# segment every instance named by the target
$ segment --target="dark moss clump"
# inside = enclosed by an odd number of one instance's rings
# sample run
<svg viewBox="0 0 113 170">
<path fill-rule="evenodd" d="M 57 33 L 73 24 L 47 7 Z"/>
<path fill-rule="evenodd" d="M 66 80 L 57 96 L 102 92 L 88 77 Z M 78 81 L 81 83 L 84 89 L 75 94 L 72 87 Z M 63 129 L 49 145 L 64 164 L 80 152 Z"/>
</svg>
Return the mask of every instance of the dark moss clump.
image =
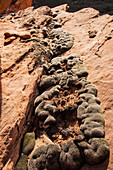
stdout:
<svg viewBox="0 0 113 170">
<path fill-rule="evenodd" d="M 35 145 L 35 133 L 33 132 L 31 133 L 26 133 L 24 137 L 22 149 L 22 153 L 26 155 L 28 155 L 33 149 Z"/>
<path fill-rule="evenodd" d="M 27 155 L 24 155 L 22 154 L 15 168 L 15 170 L 27 170 L 27 165 L 28 159 Z"/>
</svg>

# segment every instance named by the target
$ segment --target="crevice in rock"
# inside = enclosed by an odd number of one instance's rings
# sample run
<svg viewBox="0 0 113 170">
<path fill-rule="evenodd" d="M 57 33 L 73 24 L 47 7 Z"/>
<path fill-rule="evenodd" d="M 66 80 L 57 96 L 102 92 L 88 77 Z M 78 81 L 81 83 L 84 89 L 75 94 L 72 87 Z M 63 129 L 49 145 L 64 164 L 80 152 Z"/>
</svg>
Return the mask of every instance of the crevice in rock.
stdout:
<svg viewBox="0 0 113 170">
<path fill-rule="evenodd" d="M 7 147 L 5 151 L 6 154 L 4 155 L 3 160 L 2 162 L 4 166 L 5 166 L 5 165 L 8 161 L 9 159 L 13 161 L 15 156 L 16 157 L 18 160 L 19 154 L 20 151 L 21 153 L 21 149 L 18 148 L 22 148 L 21 147 L 23 139 L 23 137 L 27 131 L 31 132 L 33 129 L 34 125 L 33 125 L 35 117 L 32 113 L 33 113 L 34 104 L 33 103 L 34 100 L 38 94 L 37 84 L 35 84 L 33 92 L 30 96 L 29 98 L 29 102 L 26 109 L 25 116 L 20 120 L 19 118 L 16 122 L 14 127 L 8 132 L 9 134 L 9 138 L 7 139 L 7 143 L 6 142 Z M 15 150 L 15 155 L 14 154 L 13 150 Z M 8 142 L 10 139 L 11 141 L 12 142 Z M 14 164 L 16 163 L 15 161 Z"/>
<path fill-rule="evenodd" d="M 106 41 L 110 40 L 112 38 L 111 34 L 112 36 L 113 30 L 111 30 L 111 31 L 108 35 L 107 37 L 106 35 L 104 42 L 103 40 L 103 44 L 102 42 L 100 46 L 98 46 L 98 48 L 95 53 L 95 55 L 99 56 L 97 57 L 101 57 L 101 55 L 99 53 L 99 52 L 101 48 L 101 47 L 105 45 Z"/>
<path fill-rule="evenodd" d="M 0 75 L 2 75 L 2 74 L 7 72 L 11 70 L 18 64 L 29 54 L 30 50 L 29 50 L 26 52 L 21 56 L 20 55 L 20 59 L 19 57 L 15 62 L 16 63 L 14 63 L 9 67 L 6 69 L 2 71 L 1 71 Z"/>
</svg>

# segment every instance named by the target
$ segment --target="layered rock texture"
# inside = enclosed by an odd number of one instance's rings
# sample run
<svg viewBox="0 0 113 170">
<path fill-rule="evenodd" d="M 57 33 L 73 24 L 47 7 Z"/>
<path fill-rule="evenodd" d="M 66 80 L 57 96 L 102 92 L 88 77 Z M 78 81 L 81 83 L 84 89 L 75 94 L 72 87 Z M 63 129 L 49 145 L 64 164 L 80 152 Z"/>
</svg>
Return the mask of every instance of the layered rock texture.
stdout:
<svg viewBox="0 0 113 170">
<path fill-rule="evenodd" d="M 112 100 L 113 96 L 112 79 L 112 47 L 112 36 L 113 17 L 107 14 L 99 17 L 99 12 L 91 8 L 86 8 L 74 13 L 66 13 L 67 5 L 63 5 L 52 9 L 46 6 L 35 9 L 31 7 L 21 11 L 4 16 L 0 20 L 0 31 L 1 79 L 0 83 L 1 87 L 0 95 L 1 101 L 0 106 L 1 112 L 0 141 L 0 168 L 4 170 L 21 169 L 46 169 L 50 170 L 55 169 L 73 169 L 80 169 L 84 170 L 88 169 L 104 169 L 113 170 L 112 158 L 113 158 L 112 148 L 113 144 L 112 139 Z"/>
</svg>

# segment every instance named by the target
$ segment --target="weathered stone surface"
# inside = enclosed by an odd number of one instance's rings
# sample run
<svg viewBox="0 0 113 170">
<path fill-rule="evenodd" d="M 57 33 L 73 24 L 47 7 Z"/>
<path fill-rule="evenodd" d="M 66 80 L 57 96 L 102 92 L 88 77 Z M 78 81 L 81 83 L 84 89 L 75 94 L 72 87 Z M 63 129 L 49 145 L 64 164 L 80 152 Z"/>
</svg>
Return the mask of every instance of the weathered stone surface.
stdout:
<svg viewBox="0 0 113 170">
<path fill-rule="evenodd" d="M 53 116 L 49 115 L 44 122 L 44 125 L 49 125 L 57 123 L 56 122 L 55 118 Z"/>
<path fill-rule="evenodd" d="M 9 44 L 17 38 L 14 36 L 10 36 L 12 37 L 7 38 L 4 43 L 4 45 L 8 45 Z"/>
<path fill-rule="evenodd" d="M 48 111 L 41 111 L 38 115 L 39 120 L 42 120 L 43 121 L 48 117 L 49 113 Z"/>
<path fill-rule="evenodd" d="M 41 84 L 40 82 L 39 88 L 43 91 L 52 86 L 56 84 L 56 82 L 54 78 L 55 77 L 50 76 L 48 77 L 44 77 L 44 79 L 42 79 Z"/>
<path fill-rule="evenodd" d="M 13 0 L 1 0 L 0 3 L 0 13 L 2 13 L 8 6 L 12 1 Z"/>
<path fill-rule="evenodd" d="M 30 33 L 26 31 L 20 32 L 14 30 L 12 31 L 8 30 L 10 31 L 4 33 L 5 39 L 6 39 L 12 36 L 19 37 L 24 39 L 28 39 L 32 37 L 31 36 Z"/>
<path fill-rule="evenodd" d="M 60 8 L 60 10 L 63 9 L 64 11 L 68 11 L 67 10 L 71 12 L 74 12 L 79 10 L 85 8 L 91 7 L 100 11 L 100 13 L 110 13 L 112 14 L 113 7 L 111 6 L 113 6 L 113 2 L 110 0 L 103 0 L 105 1 L 99 0 L 78 0 L 74 1 L 76 0 L 71 1 L 65 0 L 56 1 L 48 0 L 43 1 L 39 0 L 33 0 L 33 4 L 35 7 L 35 8 L 40 6 L 48 4 L 48 6 L 53 7 L 55 7 L 60 5 L 64 6 L 62 4 L 68 4 L 68 5 L 67 7 L 66 5 L 64 9 L 60 7 L 58 7 L 58 9 Z"/>
<path fill-rule="evenodd" d="M 39 96 L 36 98 L 34 102 L 35 106 L 36 106 L 44 100 L 46 99 L 50 99 L 54 94 L 59 94 L 59 91 L 60 87 L 61 86 L 57 85 L 55 86 L 49 90 L 44 92 Z"/>
<path fill-rule="evenodd" d="M 20 144 L 23 136 L 28 128 L 30 128 L 34 120 L 31 116 L 33 109 L 33 105 L 34 99 L 38 96 L 38 92 L 35 87 L 37 79 L 38 81 L 42 72 L 42 68 L 39 68 L 30 75 L 28 71 L 27 65 L 30 63 L 31 59 L 27 55 L 34 41 L 30 41 L 26 43 L 21 41 L 18 37 L 8 45 L 4 46 L 4 33 L 12 30 L 12 32 L 17 32 L 22 33 L 26 32 L 26 28 L 22 28 L 23 23 L 31 14 L 34 9 L 30 8 L 23 11 L 20 11 L 13 16 L 10 14 L 3 19 L 0 19 L 0 68 L 1 68 L 0 72 L 1 76 L 0 83 L 0 98 L 2 99 L 0 103 L 0 149 L 1 153 L 0 160 L 0 169 L 4 168 L 5 169 L 14 169 L 14 165 L 15 165 L 19 156 Z M 36 12 L 37 16 L 41 12 Z M 46 13 L 46 11 L 43 7 L 42 17 L 44 9 Z M 45 18 L 43 17 L 40 19 L 42 20 Z M 38 11 L 42 11 L 39 8 Z M 14 22 L 10 21 L 14 20 Z M 45 16 L 48 17 L 50 16 Z"/>
<path fill-rule="evenodd" d="M 12 2 L 8 7 L 6 11 L 6 12 L 15 11 L 22 10 L 28 7 L 31 7 L 32 3 L 32 0 L 23 0 L 25 1 L 21 0 L 12 0 Z"/>
<path fill-rule="evenodd" d="M 38 26 L 44 27 L 51 19 L 51 11 L 49 7 L 46 11 L 45 7 L 41 12 L 41 8 L 36 10 L 30 8 L 23 11 L 18 12 L 15 16 L 10 15 L 1 20 L 0 25 L 0 50 L 1 54 L 2 80 L 2 103 L 1 126 L 2 131 L 1 132 L 2 136 L 0 145 L 1 145 L 1 168 L 5 165 L 4 169 L 13 169 L 14 165 L 19 157 L 19 145 L 23 135 L 29 126 L 29 123 L 32 124 L 27 117 L 30 117 L 29 111 L 33 106 L 33 101 L 36 96 L 38 96 L 38 91 L 33 90 L 36 79 L 39 83 L 40 78 L 43 73 L 41 71 L 41 67 L 37 67 L 33 68 L 33 71 L 29 74 L 27 65 L 31 62 L 32 58 L 28 54 L 28 57 L 24 57 L 27 51 L 31 50 L 29 54 L 31 54 L 32 50 L 31 46 L 36 39 L 34 36 L 38 35 L 38 38 L 43 37 L 42 29 Z M 84 9 L 75 13 L 69 13 L 65 12 L 63 6 L 62 9 L 56 17 L 61 24 L 64 29 L 73 34 L 75 41 L 73 48 L 64 55 L 66 56 L 70 56 L 67 54 L 71 54 L 75 52 L 80 53 L 88 69 L 89 75 L 88 79 L 90 79 L 96 86 L 99 91 L 99 95 L 105 115 L 105 118 L 107 121 L 105 125 L 106 129 L 106 139 L 108 139 L 110 145 L 112 146 L 112 140 L 110 139 L 112 135 L 112 114 L 112 94 L 112 61 L 111 57 L 112 51 L 112 39 L 106 37 L 112 37 L 112 16 L 106 15 L 98 16 L 99 12 L 91 8 L 87 9 Z M 60 103 L 62 107 L 56 113 L 55 119 L 59 114 L 57 113 L 61 112 L 64 117 L 63 110 L 70 111 L 70 116 L 72 112 L 69 110 L 77 110 L 77 102 L 80 106 L 81 101 L 77 101 L 75 105 L 72 99 L 68 98 L 68 91 L 73 88 L 69 88 L 74 82 L 76 88 L 82 91 L 81 94 L 87 93 L 89 88 L 84 90 L 84 87 L 89 83 L 85 78 L 81 78 L 77 83 L 78 75 L 81 76 L 80 74 L 76 75 L 76 66 L 72 71 L 65 74 L 69 80 L 67 81 L 65 79 L 65 83 L 63 86 L 63 80 L 61 83 L 63 88 L 65 88 L 63 95 L 67 96 L 67 100 L 63 97 L 61 102 L 61 97 L 58 91 L 56 92 L 58 96 L 58 100 L 55 100 L 54 103 Z M 17 30 L 17 27 L 19 30 L 21 26 L 21 30 L 32 29 L 36 28 L 36 34 L 31 34 L 31 39 L 25 42 L 19 41 L 21 39 L 18 38 L 6 46 L 3 46 L 4 40 L 3 36 L 5 32 L 12 28 Z M 85 102 L 85 98 L 82 98 L 84 103 L 83 108 L 87 109 L 87 105 L 94 104 L 100 104 L 100 101 L 96 97 L 98 91 L 94 88 L 89 90 L 89 95 L 94 95 Z M 55 69 L 61 65 L 55 65 L 53 69 L 45 66 L 44 74 L 53 75 L 51 74 L 55 73 L 58 81 L 62 77 L 65 67 Z M 59 129 L 59 135 L 54 135 L 57 130 L 56 125 L 53 129 L 51 126 L 51 134 L 55 138 L 51 138 L 57 143 L 62 141 L 61 129 Z M 86 165 L 81 169 L 105 169 L 105 163 L 100 165 L 92 166 Z M 97 35 L 93 38 L 89 38 L 89 33 L 88 35 L 89 28 L 93 30 L 97 30 Z M 75 133 L 75 128 L 73 133 L 68 134 L 69 137 L 75 138 L 75 141 L 79 141 Z M 112 167 L 112 151 L 111 149 L 108 170 Z M 69 61 L 69 65 L 66 69 L 70 70 L 73 65 L 73 60 L 72 63 L 70 58 L 65 62 Z M 106 145 L 104 145 L 107 155 L 104 159 L 108 157 L 108 145 L 106 150 Z M 87 76 L 87 71 L 83 69 L 83 76 Z M 84 120 L 87 116 L 89 118 L 92 113 L 91 111 L 88 115 L 84 115 Z M 71 116 L 65 119 L 70 122 Z M 91 158 L 94 162 L 98 162 L 95 158 Z M 69 76 L 73 74 L 74 80 Z M 36 105 L 42 102 L 42 98 Z M 71 104 L 65 107 L 65 103 Z M 30 99 L 29 98 L 30 94 L 33 94 Z M 56 58 L 55 62 L 60 59 Z M 45 45 L 48 40 L 46 38 Z M 59 9 L 60 11 L 60 7 L 53 10 Z M 82 139 L 84 141 L 84 134 Z M 99 124 L 94 121 L 93 123 Z M 65 126 L 69 123 L 66 122 Z M 39 76 L 37 77 L 37 71 Z M 43 121 L 39 123 L 43 124 Z M 69 127 L 66 127 L 63 130 L 64 130 Z M 105 69 L 108 67 L 110 69 Z M 47 95 L 49 99 L 49 95 L 47 94 Z M 10 112 L 10 117 L 8 116 Z M 87 162 L 89 163 L 89 159 Z M 58 72 L 54 71 L 57 70 Z M 102 159 L 99 160 L 103 161 Z"/>
<path fill-rule="evenodd" d="M 84 136 L 90 138 L 93 137 L 104 137 L 105 133 L 104 129 L 104 125 L 103 127 L 100 123 L 97 122 L 100 120 L 94 121 L 94 118 L 92 117 L 93 120 L 90 119 L 89 122 L 85 122 L 84 124 L 80 126 L 81 131 L 82 130 L 84 135 L 86 135 Z"/>
<path fill-rule="evenodd" d="M 70 96 L 67 97 L 71 100 L 71 95 L 70 94 L 72 93 L 72 99 L 73 101 L 75 97 L 75 101 L 72 102 L 74 102 L 71 106 L 68 102 L 66 97 L 63 99 L 61 99 L 60 103 L 57 103 L 55 102 L 58 100 L 57 97 L 62 94 L 62 90 L 69 89 L 72 85 L 72 88 L 75 88 L 75 84 L 79 78 L 78 77 L 76 74 L 76 72 L 72 72 L 73 67 L 77 66 L 76 67 L 77 72 L 80 68 L 80 66 L 84 67 L 83 66 L 82 60 L 80 60 L 79 56 L 75 54 L 73 54 L 69 56 L 65 56 L 61 58 L 59 57 L 53 58 L 50 64 L 49 62 L 49 66 L 46 72 L 48 73 L 50 70 L 55 68 L 55 70 L 53 73 L 49 73 L 53 75 L 42 75 L 40 82 L 38 84 L 39 91 L 41 92 L 45 90 L 46 90 L 48 91 L 43 92 L 41 95 L 36 98 L 34 104 L 36 107 L 35 111 L 35 115 L 37 115 L 39 116 L 42 112 L 47 111 L 49 112 L 50 116 L 48 116 L 44 122 L 44 125 L 48 124 L 49 126 L 53 121 L 53 123 L 57 122 L 56 119 L 56 112 L 57 114 L 59 110 L 62 110 L 62 106 L 64 107 L 63 110 L 65 113 L 65 110 L 76 110 L 77 106 L 76 101 L 77 101 L 76 97 L 77 93 L 73 94 L 74 93 L 73 89 L 72 91 L 67 91 L 67 94 L 70 95 Z M 62 70 L 62 72 L 58 73 L 57 70 L 59 70 L 60 67 Z M 70 65 L 70 63 L 74 63 L 71 66 Z M 70 70 L 68 67 L 68 66 L 70 66 Z M 61 96 L 61 98 L 63 97 L 65 96 Z M 53 101 L 51 100 L 53 97 Z M 56 86 L 54 85 L 59 84 Z M 52 87 L 55 86 L 54 88 Z M 59 105 L 60 104 L 61 104 L 61 106 Z M 48 90 L 46 89 L 50 89 Z M 67 102 L 67 106 L 66 104 Z M 87 78 L 87 75 L 86 76 Z M 43 101 L 44 100 L 46 101 Z"/>
</svg>

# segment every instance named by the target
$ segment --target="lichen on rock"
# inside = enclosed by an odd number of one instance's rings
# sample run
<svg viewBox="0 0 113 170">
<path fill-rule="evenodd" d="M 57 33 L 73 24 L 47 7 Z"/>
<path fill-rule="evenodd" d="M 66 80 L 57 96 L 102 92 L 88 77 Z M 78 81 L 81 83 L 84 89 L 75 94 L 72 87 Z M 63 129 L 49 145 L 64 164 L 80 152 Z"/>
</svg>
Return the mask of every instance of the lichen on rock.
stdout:
<svg viewBox="0 0 113 170">
<path fill-rule="evenodd" d="M 54 56 L 56 56 L 62 53 L 63 53 L 68 50 L 72 47 L 74 43 L 74 39 L 72 35 L 71 35 L 67 32 L 59 28 L 57 29 L 51 29 L 53 30 L 48 33 L 48 38 L 51 39 L 51 49 L 53 53 Z"/>
<path fill-rule="evenodd" d="M 37 66 L 45 63 L 46 64 L 49 60 L 55 56 L 56 56 L 65 52 L 70 49 L 73 45 L 74 43 L 74 39 L 72 35 L 65 31 L 59 28 L 57 29 L 48 29 L 46 34 L 47 36 L 47 40 L 45 41 L 41 40 L 37 38 L 38 39 L 34 38 L 35 44 L 32 45 L 30 54 L 28 55 L 31 59 L 31 61 L 28 65 L 29 72 L 32 72 Z M 31 41 L 34 39 L 29 40 Z"/>
</svg>

